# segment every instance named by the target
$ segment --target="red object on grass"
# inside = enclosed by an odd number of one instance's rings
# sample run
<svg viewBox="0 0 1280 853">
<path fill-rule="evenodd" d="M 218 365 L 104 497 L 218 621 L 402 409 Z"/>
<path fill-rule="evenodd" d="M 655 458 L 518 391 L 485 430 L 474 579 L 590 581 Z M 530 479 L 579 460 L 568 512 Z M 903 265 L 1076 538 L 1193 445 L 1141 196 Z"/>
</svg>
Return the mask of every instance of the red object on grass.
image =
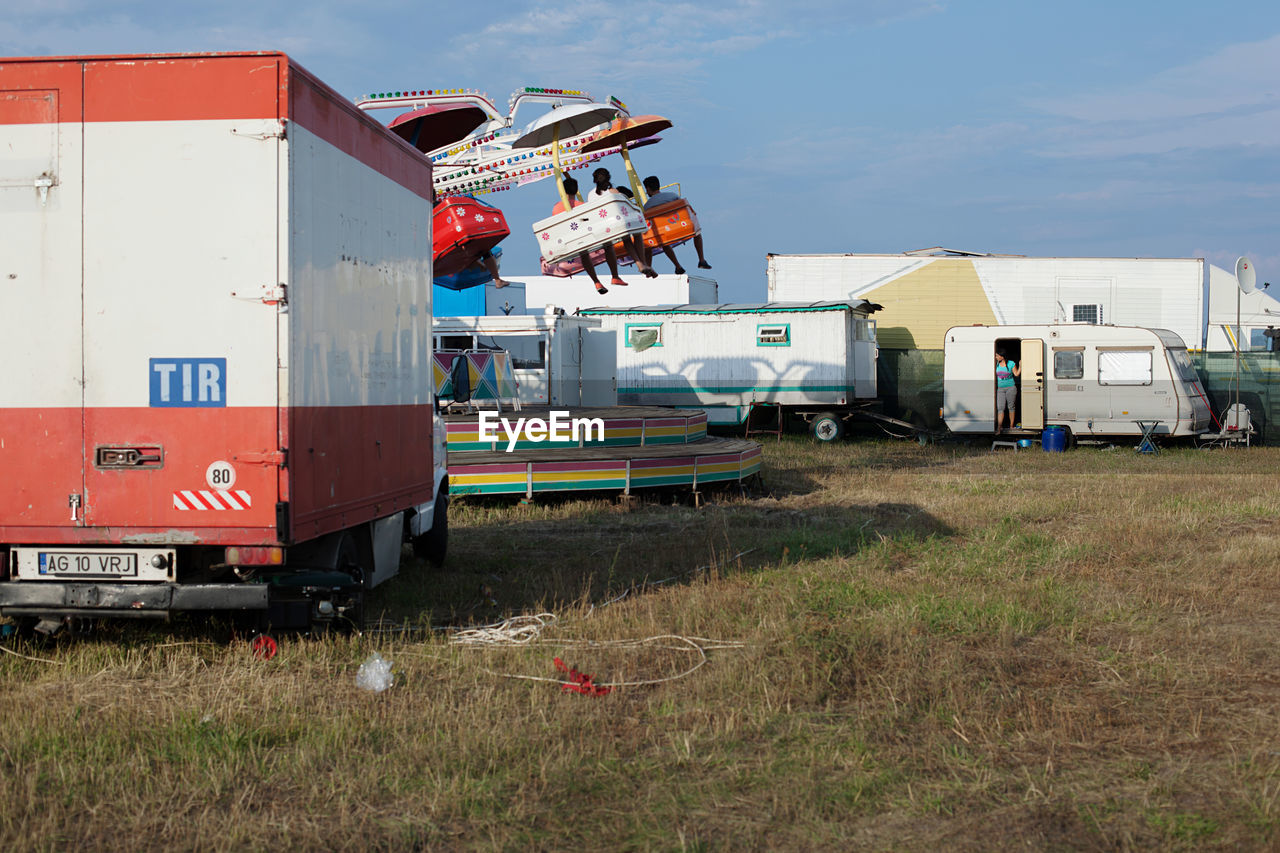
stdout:
<svg viewBox="0 0 1280 853">
<path fill-rule="evenodd" d="M 566 666 L 561 658 L 557 657 L 553 659 L 556 670 L 569 674 L 570 682 L 562 683 L 561 687 L 563 692 L 575 692 L 583 695 L 598 696 L 604 696 L 611 692 L 611 687 L 594 684 L 594 676 L 581 672 L 576 669 Z"/>
<path fill-rule="evenodd" d="M 275 656 L 278 650 L 277 642 L 269 635 L 262 634 L 255 637 L 251 643 L 251 652 L 254 657 L 261 660 L 270 660 Z"/>
</svg>

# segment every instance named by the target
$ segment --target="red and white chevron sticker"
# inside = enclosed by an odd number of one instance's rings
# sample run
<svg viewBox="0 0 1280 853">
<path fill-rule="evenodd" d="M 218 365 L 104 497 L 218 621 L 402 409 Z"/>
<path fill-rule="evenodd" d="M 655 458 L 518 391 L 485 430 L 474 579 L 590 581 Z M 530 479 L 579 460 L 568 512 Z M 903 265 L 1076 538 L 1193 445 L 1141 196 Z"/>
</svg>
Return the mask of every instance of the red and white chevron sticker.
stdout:
<svg viewBox="0 0 1280 853">
<path fill-rule="evenodd" d="M 173 505 L 175 509 L 183 511 L 235 511 L 249 509 L 252 503 L 250 494 L 242 490 L 231 491 L 225 490 L 200 490 L 196 491 L 184 490 L 173 493 Z"/>
</svg>

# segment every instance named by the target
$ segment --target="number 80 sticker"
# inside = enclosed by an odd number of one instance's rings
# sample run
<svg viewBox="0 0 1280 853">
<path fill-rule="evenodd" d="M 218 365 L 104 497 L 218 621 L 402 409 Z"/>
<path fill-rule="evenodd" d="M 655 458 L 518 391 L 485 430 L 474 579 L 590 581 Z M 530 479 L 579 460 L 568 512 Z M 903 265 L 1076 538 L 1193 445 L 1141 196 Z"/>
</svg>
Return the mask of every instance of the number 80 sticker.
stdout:
<svg viewBox="0 0 1280 853">
<path fill-rule="evenodd" d="M 236 479 L 235 469 L 229 462 L 220 460 L 211 464 L 206 471 L 206 480 L 210 488 L 216 490 L 227 490 L 234 486 Z"/>
</svg>

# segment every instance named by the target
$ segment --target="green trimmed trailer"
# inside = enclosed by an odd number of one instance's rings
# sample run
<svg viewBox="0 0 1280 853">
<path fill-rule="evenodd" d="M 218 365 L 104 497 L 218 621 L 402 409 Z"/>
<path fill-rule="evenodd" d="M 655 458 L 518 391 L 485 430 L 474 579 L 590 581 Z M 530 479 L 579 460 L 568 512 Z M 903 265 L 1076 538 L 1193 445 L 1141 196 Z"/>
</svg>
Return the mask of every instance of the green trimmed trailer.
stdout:
<svg viewBox="0 0 1280 853">
<path fill-rule="evenodd" d="M 582 309 L 579 314 L 596 319 L 617 332 L 618 404 L 651 405 L 705 409 L 710 424 L 744 424 L 754 403 L 780 407 L 782 416 L 797 415 L 807 420 L 818 439 L 834 440 L 843 434 L 845 420 L 876 401 L 876 322 L 869 317 L 879 306 L 862 300 L 739 304 L 696 304 Z"/>
</svg>

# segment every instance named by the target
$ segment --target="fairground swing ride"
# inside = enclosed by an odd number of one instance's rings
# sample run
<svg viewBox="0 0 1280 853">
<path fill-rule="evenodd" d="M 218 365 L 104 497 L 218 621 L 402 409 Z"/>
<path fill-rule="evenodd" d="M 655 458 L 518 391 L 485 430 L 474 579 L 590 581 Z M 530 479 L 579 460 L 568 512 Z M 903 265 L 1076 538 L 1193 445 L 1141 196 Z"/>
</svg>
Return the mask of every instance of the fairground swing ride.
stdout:
<svg viewBox="0 0 1280 853">
<path fill-rule="evenodd" d="M 595 264 L 603 261 L 605 247 L 614 244 L 619 263 L 634 263 L 619 241 L 629 235 L 643 235 L 648 247 L 675 246 L 693 237 L 698 228 L 696 217 L 683 198 L 646 213 L 641 208 L 648 198 L 631 162 L 629 150 L 658 142 L 657 133 L 672 126 L 669 120 L 656 116 L 629 117 L 625 104 L 612 96 L 607 103 L 596 103 L 585 91 L 528 87 L 512 94 L 506 113 L 500 112 L 487 95 L 471 90 L 419 90 L 366 95 L 355 102 L 363 110 L 406 109 L 388 125 L 433 162 L 437 204 L 433 218 L 433 252 L 436 283 L 457 289 L 483 284 L 493 277 L 478 261 L 488 253 L 501 254 L 497 244 L 510 233 L 501 211 L 474 198 L 554 177 L 563 211 L 533 224 L 545 274 L 566 277 L 582 270 L 580 255 L 587 251 Z M 616 194 L 572 206 L 563 186 L 563 175 L 621 152 L 635 201 Z M 513 130 L 518 109 L 524 104 L 547 104 L 552 107 L 520 133 Z"/>
<path fill-rule="evenodd" d="M 629 148 L 637 147 L 663 130 L 669 129 L 672 125 L 668 119 L 655 115 L 633 116 L 621 116 L 612 122 L 608 128 L 595 134 L 593 139 L 582 146 L 581 151 L 587 153 L 618 148 L 624 162 L 626 174 L 634 196 L 639 202 L 647 222 L 643 238 L 644 245 L 651 250 L 676 247 L 700 235 L 700 226 L 694 211 L 687 201 L 681 197 L 650 207 L 648 194 L 631 161 Z M 620 243 L 615 246 L 615 253 L 623 248 Z"/>
</svg>

